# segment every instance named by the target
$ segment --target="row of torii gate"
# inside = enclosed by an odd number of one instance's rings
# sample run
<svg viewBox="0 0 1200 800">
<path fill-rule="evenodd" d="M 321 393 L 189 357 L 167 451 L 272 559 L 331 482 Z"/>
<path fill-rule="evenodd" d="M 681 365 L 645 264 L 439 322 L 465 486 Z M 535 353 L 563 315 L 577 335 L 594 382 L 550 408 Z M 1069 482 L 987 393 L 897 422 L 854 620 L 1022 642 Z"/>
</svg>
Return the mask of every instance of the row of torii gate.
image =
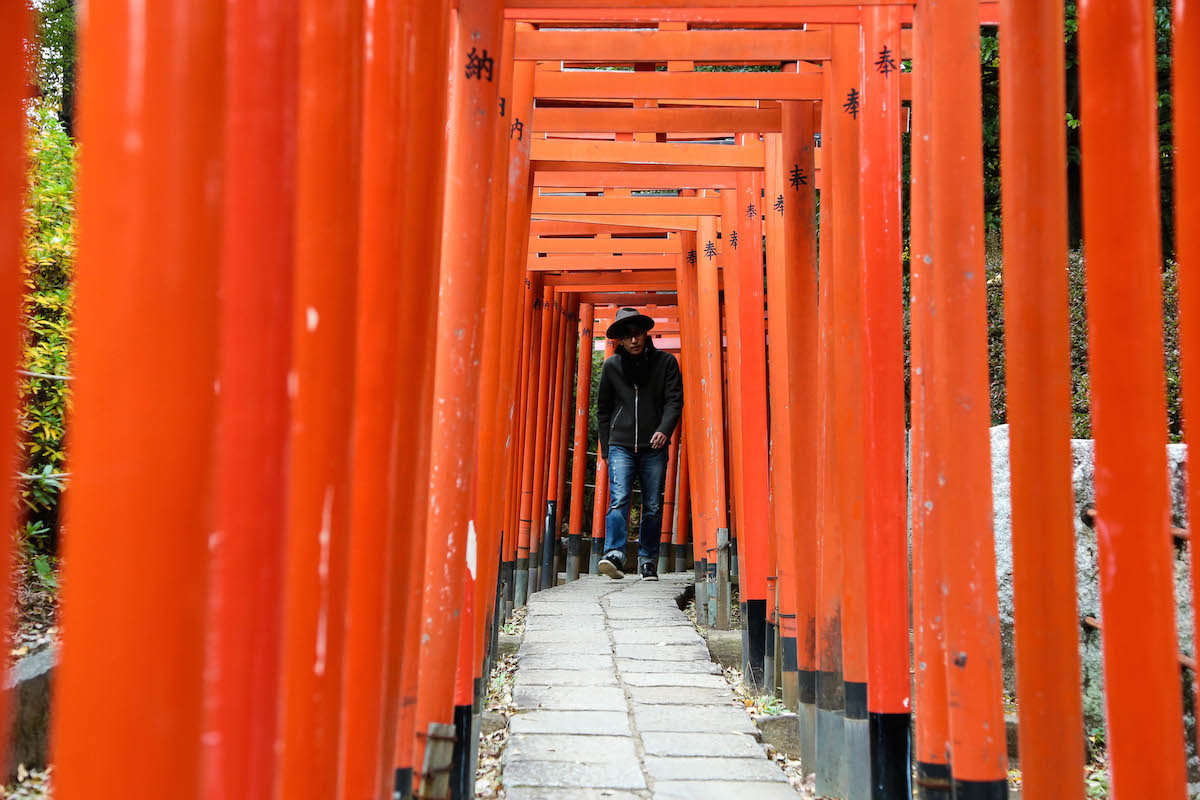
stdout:
<svg viewBox="0 0 1200 800">
<path fill-rule="evenodd" d="M 1084 762 L 1072 526 L 1062 3 L 1038 0 L 732 2 L 513 0 L 108 0 L 82 17 L 81 181 L 76 376 L 65 560 L 64 655 L 55 697 L 56 794 L 61 797 L 349 799 L 470 794 L 481 697 L 500 618 L 558 578 L 555 552 L 573 447 L 565 569 L 572 580 L 599 551 L 583 538 L 587 400 L 594 337 L 623 305 L 643 307 L 684 369 L 686 408 L 670 491 L 677 510 L 669 566 L 696 569 L 698 605 L 716 627 L 727 626 L 733 573 L 744 605 L 747 670 L 799 712 L 805 759 L 827 797 L 1005 798 L 1007 770 L 991 503 L 978 27 L 1001 25 L 1005 276 L 1021 769 L 1026 798 L 1082 798 Z M 1166 502 L 1153 2 L 1114 0 L 1079 4 L 1084 199 L 1109 751 L 1115 797 L 1184 798 L 1186 781 Z M 0 8 L 1 252 L 17 253 L 27 21 L 18 2 Z M 1179 1 L 1174 32 L 1177 219 L 1194 220 L 1200 27 L 1195 8 Z M 1179 228 L 1185 390 L 1197 380 L 1199 293 L 1189 272 L 1200 228 Z M 909 214 L 911 412 L 905 418 L 904 211 Z M 19 262 L 3 301 L 18 320 Z M 779 66 L 768 72 L 706 71 L 711 64 Z M 902 186 L 903 133 L 910 133 L 911 183 Z M 152 669 L 128 670 L 130 653 L 154 656 Z"/>
</svg>

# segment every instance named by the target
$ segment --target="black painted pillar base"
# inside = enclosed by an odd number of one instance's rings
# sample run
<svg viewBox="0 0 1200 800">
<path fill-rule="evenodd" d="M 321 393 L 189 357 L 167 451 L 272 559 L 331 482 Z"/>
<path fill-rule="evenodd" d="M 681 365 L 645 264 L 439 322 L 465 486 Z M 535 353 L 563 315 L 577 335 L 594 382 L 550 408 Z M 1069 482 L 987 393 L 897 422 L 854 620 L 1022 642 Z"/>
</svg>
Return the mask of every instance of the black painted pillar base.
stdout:
<svg viewBox="0 0 1200 800">
<path fill-rule="evenodd" d="M 764 653 L 762 662 L 763 666 L 763 691 L 774 696 L 778 688 L 777 675 L 778 671 L 776 645 L 777 627 L 774 622 L 767 620 L 764 626 Z"/>
<path fill-rule="evenodd" d="M 845 792 L 846 767 L 845 738 L 845 700 L 844 685 L 840 671 L 819 671 L 816 676 L 816 694 L 817 706 L 814 756 L 815 788 L 818 796 L 841 797 Z"/>
<path fill-rule="evenodd" d="M 844 721 L 846 780 L 845 788 L 848 800 L 869 800 L 871 793 L 870 785 L 871 771 L 870 734 L 867 709 L 867 684 L 862 682 L 845 681 L 845 717 Z"/>
<path fill-rule="evenodd" d="M 554 526 L 556 515 L 556 501 L 547 501 L 543 531 L 541 571 L 540 576 L 540 586 L 542 590 L 554 587 L 557 581 L 557 573 L 555 565 L 555 547 L 556 533 Z"/>
<path fill-rule="evenodd" d="M 585 546 L 587 553 L 588 573 L 593 575 L 598 574 L 598 565 L 599 561 L 602 556 L 603 540 L 588 536 L 586 542 Z"/>
<path fill-rule="evenodd" d="M 393 795 L 393 800 L 409 800 L 412 796 L 412 784 L 413 772 L 412 768 L 402 768 L 394 771 Z"/>
<path fill-rule="evenodd" d="M 970 781 L 954 779 L 954 786 L 953 797 L 957 800 L 1005 800 L 1009 797 L 1008 790 L 1008 784 L 1006 779 L 987 781 Z"/>
<path fill-rule="evenodd" d="M 917 796 L 922 800 L 952 800 L 952 791 L 950 765 L 944 764 L 918 762 L 916 770 Z"/>
<path fill-rule="evenodd" d="M 581 538 L 579 534 L 568 534 L 567 543 L 566 581 L 570 582 L 578 579 L 580 572 L 580 554 Z"/>
<path fill-rule="evenodd" d="M 767 625 L 766 618 L 766 599 L 743 600 L 741 606 L 743 627 L 747 634 L 747 646 L 743 655 L 743 669 L 745 675 L 757 689 L 762 690 L 765 684 L 764 664 L 765 666 Z"/>
<path fill-rule="evenodd" d="M 912 754 L 912 718 L 910 713 L 893 713 L 889 714 L 870 712 L 869 717 L 870 735 L 872 800 L 909 800 L 912 796 L 911 764 Z"/>
<path fill-rule="evenodd" d="M 455 739 L 451 764 L 450 781 L 450 800 L 465 800 L 473 796 L 473 776 L 468 776 L 468 767 L 471 759 L 468 751 L 471 742 L 472 714 L 471 705 L 455 706 L 454 713 L 454 719 Z M 472 786 L 470 793 L 466 793 L 466 782 L 470 777 Z"/>
<path fill-rule="evenodd" d="M 687 546 L 682 544 L 672 544 L 673 565 L 673 571 L 680 573 L 687 571 L 687 560 L 686 556 L 687 550 Z"/>
<path fill-rule="evenodd" d="M 797 712 L 799 703 L 799 677 L 797 663 L 797 643 L 794 637 L 781 636 L 779 640 L 779 650 L 777 657 L 780 663 L 781 683 L 780 689 L 785 706 L 792 712 Z"/>
<path fill-rule="evenodd" d="M 515 577 L 515 562 L 507 561 L 501 563 L 500 578 L 502 582 L 499 609 L 502 622 L 508 619 L 514 607 L 515 589 L 514 581 Z"/>
<path fill-rule="evenodd" d="M 816 755 L 816 728 L 817 724 L 816 691 L 816 672 L 812 670 L 797 670 L 798 694 L 798 707 L 797 711 L 800 755 L 802 762 L 810 765 L 815 763 Z"/>
<path fill-rule="evenodd" d="M 528 599 L 529 591 L 529 558 L 517 558 L 514 568 L 513 587 L 514 587 L 513 602 L 514 608 L 521 608 L 525 606 Z"/>
</svg>

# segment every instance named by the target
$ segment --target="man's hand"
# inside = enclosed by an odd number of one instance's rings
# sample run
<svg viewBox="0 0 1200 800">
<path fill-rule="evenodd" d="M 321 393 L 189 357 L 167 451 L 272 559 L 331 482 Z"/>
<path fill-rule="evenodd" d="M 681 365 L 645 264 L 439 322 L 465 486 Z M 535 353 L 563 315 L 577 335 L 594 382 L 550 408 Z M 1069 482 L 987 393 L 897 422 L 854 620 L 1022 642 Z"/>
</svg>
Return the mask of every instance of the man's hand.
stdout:
<svg viewBox="0 0 1200 800">
<path fill-rule="evenodd" d="M 661 432 L 655 432 L 650 441 L 651 447 L 655 449 L 661 448 L 667 445 L 669 439 Z"/>
</svg>

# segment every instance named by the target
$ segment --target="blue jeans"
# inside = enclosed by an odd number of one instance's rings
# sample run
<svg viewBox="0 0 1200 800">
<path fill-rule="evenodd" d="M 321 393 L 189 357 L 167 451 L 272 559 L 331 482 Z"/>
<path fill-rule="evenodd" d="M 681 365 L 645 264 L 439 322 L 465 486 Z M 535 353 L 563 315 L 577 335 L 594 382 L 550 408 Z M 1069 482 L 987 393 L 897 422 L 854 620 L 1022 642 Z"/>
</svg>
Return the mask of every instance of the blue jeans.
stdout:
<svg viewBox="0 0 1200 800">
<path fill-rule="evenodd" d="M 642 511 L 639 526 L 639 562 L 657 561 L 660 546 L 663 500 L 668 458 L 668 447 L 635 450 L 611 444 L 608 454 L 610 500 L 606 517 L 605 555 L 617 550 L 623 563 L 628 534 L 628 517 L 632 500 L 634 475 L 639 478 L 642 497 Z"/>
</svg>

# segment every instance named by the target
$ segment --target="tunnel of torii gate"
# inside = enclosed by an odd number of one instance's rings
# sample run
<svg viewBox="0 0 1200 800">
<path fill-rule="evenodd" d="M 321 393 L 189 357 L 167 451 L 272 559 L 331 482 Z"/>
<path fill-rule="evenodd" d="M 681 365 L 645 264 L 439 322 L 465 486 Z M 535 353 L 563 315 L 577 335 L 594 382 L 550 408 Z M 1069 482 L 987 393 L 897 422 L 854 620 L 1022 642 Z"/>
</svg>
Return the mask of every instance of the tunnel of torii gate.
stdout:
<svg viewBox="0 0 1200 800">
<path fill-rule="evenodd" d="M 1006 798 L 1007 765 L 992 512 L 978 28 L 1000 25 L 1003 204 L 1019 730 L 1025 798 L 1083 798 L 1083 749 L 1071 479 L 1062 0 L 773 1 L 495 0 L 114 0 L 91 4 L 81 24 L 83 92 L 76 377 L 65 568 L 65 639 L 54 699 L 56 787 L 59 798 L 260 798 L 466 797 L 472 794 L 482 688 L 496 656 L 497 627 L 532 596 L 597 569 L 609 475 L 586 438 L 594 358 L 618 309 L 635 306 L 657 321 L 652 336 L 681 363 L 686 411 L 671 446 L 659 570 L 694 573 L 699 623 L 727 629 L 738 593 L 746 676 L 796 711 L 803 758 L 824 797 Z M 1108 751 L 1116 798 L 1184 798 L 1186 777 L 1165 471 L 1154 25 L 1151 0 L 1108 0 L 1079 4 L 1083 174 Z M 0 6 L 0 243 L 8 320 L 17 320 L 27 12 L 13 1 Z M 1200 8 L 1179 1 L 1174 25 L 1177 219 L 1194 224 L 1200 192 Z M 1200 391 L 1199 225 L 1177 229 L 1185 393 Z M 906 405 L 905 273 L 911 298 L 911 405 Z M 132 671 L 124 656 L 147 651 L 160 663 Z M 132 503 L 160 532 L 129 523 Z M 19 340 L 15 322 L 2 330 L 11 355 Z M 908 133 L 912 176 L 901 168 Z"/>
</svg>

